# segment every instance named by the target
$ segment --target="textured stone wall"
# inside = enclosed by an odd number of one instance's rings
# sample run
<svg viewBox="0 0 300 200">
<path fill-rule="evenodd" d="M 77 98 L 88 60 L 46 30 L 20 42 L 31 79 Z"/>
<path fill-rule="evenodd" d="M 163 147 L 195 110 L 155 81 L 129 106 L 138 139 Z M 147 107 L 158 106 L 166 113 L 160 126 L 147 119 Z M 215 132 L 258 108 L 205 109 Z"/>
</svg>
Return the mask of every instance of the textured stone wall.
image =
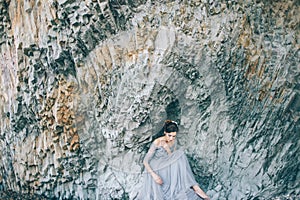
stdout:
<svg viewBox="0 0 300 200">
<path fill-rule="evenodd" d="M 299 84 L 299 34 L 300 6 L 298 0 L 266 1 L 222 1 L 200 0 L 185 1 L 107 0 L 53 0 L 49 1 L 29 0 L 0 0 L 0 63 L 0 150 L 0 189 L 41 194 L 50 198 L 67 199 L 134 199 L 143 176 L 142 160 L 152 140 L 160 133 L 163 122 L 166 118 L 178 121 L 180 125 L 179 142 L 184 146 L 195 175 L 202 188 L 214 199 L 252 199 L 295 198 L 300 196 L 299 173 L 299 149 L 300 135 L 299 125 L 300 107 Z"/>
</svg>

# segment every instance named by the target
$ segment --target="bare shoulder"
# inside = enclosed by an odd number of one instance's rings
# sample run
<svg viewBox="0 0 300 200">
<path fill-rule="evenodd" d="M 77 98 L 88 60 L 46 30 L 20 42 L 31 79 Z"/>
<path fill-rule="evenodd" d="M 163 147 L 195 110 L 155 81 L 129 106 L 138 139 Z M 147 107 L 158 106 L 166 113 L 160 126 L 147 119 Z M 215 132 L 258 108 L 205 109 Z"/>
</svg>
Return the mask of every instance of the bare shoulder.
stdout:
<svg viewBox="0 0 300 200">
<path fill-rule="evenodd" d="M 165 141 L 164 138 L 165 137 L 160 137 L 156 139 L 155 139 L 153 143 L 157 146 L 161 146 L 164 141 Z"/>
<path fill-rule="evenodd" d="M 160 139 L 158 138 L 156 139 L 155 139 L 153 143 L 157 146 L 160 144 Z"/>
</svg>

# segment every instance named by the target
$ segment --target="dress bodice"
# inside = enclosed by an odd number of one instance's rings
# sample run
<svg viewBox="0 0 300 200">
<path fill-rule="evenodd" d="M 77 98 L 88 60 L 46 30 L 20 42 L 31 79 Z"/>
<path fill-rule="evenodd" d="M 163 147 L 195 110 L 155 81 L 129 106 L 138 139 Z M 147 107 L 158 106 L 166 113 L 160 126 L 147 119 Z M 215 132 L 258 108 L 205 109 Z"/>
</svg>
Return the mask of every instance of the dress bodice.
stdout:
<svg viewBox="0 0 300 200">
<path fill-rule="evenodd" d="M 155 154 L 153 159 L 158 159 L 168 157 L 168 153 L 166 149 L 164 147 L 160 146 L 161 147 L 157 147 Z"/>
</svg>

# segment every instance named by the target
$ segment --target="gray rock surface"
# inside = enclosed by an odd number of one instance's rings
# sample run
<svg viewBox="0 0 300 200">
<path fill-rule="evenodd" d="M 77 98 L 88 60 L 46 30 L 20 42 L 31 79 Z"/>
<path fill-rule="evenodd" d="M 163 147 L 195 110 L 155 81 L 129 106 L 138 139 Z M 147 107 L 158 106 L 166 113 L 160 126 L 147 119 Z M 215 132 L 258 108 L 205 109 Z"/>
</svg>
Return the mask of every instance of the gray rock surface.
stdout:
<svg viewBox="0 0 300 200">
<path fill-rule="evenodd" d="M 0 114 L 0 190 L 12 190 L 24 193 L 35 193 L 49 198 L 68 199 L 134 199 L 143 176 L 142 160 L 152 140 L 160 133 L 165 118 L 178 121 L 180 128 L 178 139 L 181 145 L 185 146 L 188 157 L 199 184 L 213 200 L 238 199 L 296 199 L 300 196 L 299 171 L 300 136 L 299 123 L 300 110 L 299 77 L 299 31 L 300 9 L 298 0 L 266 1 L 216 1 L 208 0 L 174 1 L 118 0 L 114 1 L 102 0 L 54 0 L 48 1 L 32 0 L 28 1 L 0 0 Z"/>
</svg>

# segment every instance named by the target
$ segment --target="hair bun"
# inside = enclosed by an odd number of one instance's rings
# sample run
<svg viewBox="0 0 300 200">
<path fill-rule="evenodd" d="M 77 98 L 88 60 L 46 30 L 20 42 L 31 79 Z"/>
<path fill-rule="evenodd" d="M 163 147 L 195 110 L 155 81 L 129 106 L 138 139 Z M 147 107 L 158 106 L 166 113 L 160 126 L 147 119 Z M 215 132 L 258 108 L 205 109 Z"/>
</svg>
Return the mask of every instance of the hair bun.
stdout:
<svg viewBox="0 0 300 200">
<path fill-rule="evenodd" d="M 176 122 L 172 120 L 165 120 L 164 128 L 164 132 L 170 133 L 171 132 L 177 132 L 178 130 L 178 126 L 177 122 Z"/>
</svg>

